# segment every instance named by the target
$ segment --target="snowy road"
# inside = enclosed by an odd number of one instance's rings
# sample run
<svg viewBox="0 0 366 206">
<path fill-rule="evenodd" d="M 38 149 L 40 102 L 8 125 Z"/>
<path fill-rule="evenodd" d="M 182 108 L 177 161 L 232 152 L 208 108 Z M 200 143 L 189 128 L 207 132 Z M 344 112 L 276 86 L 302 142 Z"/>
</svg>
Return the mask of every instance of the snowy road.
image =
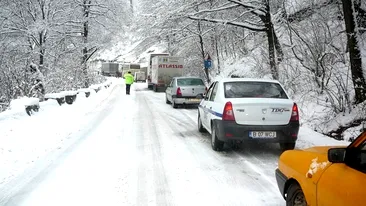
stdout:
<svg viewBox="0 0 366 206">
<path fill-rule="evenodd" d="M 252 144 L 245 146 L 236 151 L 228 149 L 224 152 L 216 152 L 211 149 L 209 134 L 199 134 L 196 127 L 197 109 L 173 109 L 170 105 L 166 105 L 164 94 L 145 90 L 145 84 L 136 84 L 131 96 L 124 95 L 124 85 L 118 85 L 112 92 L 105 105 L 100 107 L 97 115 L 91 117 L 89 126 L 74 134 L 81 137 L 59 154 L 54 156 L 51 164 L 45 164 L 41 172 L 19 188 L 8 197 L 0 197 L 0 205 L 12 206 L 73 205 L 250 205 L 284 205 L 285 203 L 278 190 L 274 174 L 279 154 L 279 148 L 277 144 L 259 145 Z"/>
</svg>

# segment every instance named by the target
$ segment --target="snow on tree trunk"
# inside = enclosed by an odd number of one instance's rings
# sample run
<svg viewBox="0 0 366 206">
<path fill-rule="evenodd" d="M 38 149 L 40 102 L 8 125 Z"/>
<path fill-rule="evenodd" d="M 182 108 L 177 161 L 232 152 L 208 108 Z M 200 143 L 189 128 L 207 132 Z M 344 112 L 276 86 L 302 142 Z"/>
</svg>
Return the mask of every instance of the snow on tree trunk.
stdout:
<svg viewBox="0 0 366 206">
<path fill-rule="evenodd" d="M 89 15 L 90 11 L 91 1 L 85 0 L 83 2 L 83 12 L 84 17 L 83 28 L 83 41 L 84 45 L 83 52 L 83 59 L 82 64 L 83 68 L 82 69 L 83 71 L 84 87 L 89 87 L 88 73 L 87 68 L 87 62 L 89 54 L 88 53 L 88 49 L 87 45 L 88 43 L 89 25 Z"/>
<path fill-rule="evenodd" d="M 363 74 L 362 66 L 361 53 L 356 39 L 357 35 L 357 30 L 354 15 L 353 4 L 352 0 L 342 0 L 345 24 L 346 28 L 348 45 L 351 70 L 352 74 L 352 80 L 354 85 L 355 95 L 355 103 L 360 103 L 366 100 L 366 85 L 365 78 Z"/>
<path fill-rule="evenodd" d="M 32 84 L 28 94 L 27 96 L 30 97 L 35 97 L 43 99 L 45 94 L 45 91 L 43 83 L 43 76 L 36 64 L 35 66 L 33 63 L 28 66 L 30 67 L 29 69 L 31 78 L 30 79 Z"/>
<path fill-rule="evenodd" d="M 264 17 L 262 17 L 262 21 L 264 22 L 266 28 L 266 32 L 268 43 L 268 47 L 270 66 L 272 76 L 274 79 L 278 79 L 279 77 L 278 70 L 276 62 L 275 47 L 275 33 L 271 19 L 270 9 L 268 1 L 267 2 L 266 9 L 266 13 Z"/>
</svg>

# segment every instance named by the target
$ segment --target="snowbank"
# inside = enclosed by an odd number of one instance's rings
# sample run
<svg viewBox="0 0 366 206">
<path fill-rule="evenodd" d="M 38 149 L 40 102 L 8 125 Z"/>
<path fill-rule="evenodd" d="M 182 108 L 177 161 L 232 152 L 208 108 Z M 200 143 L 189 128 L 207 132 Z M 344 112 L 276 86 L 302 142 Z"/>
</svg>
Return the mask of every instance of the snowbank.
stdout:
<svg viewBox="0 0 366 206">
<path fill-rule="evenodd" d="M 94 111 L 96 114 L 98 109 L 110 96 L 114 88 L 113 86 L 106 89 L 102 89 L 98 94 L 94 93 L 87 100 L 83 94 L 79 94 L 75 102 L 71 105 L 67 105 L 59 106 L 56 100 L 52 99 L 43 102 L 39 102 L 38 98 L 23 98 L 12 101 L 11 108 L 4 112 L 0 113 L 0 168 L 0 185 L 8 182 L 28 168 L 32 166 L 39 159 L 46 156 L 52 151 L 55 151 L 62 147 L 67 141 L 72 141 L 69 136 L 71 133 L 79 131 L 81 127 L 85 127 Z M 34 104 L 39 104 L 40 108 L 38 112 L 29 117 L 25 112 L 25 105 L 31 105 Z M 69 91 L 62 94 L 77 94 L 77 91 Z M 60 94 L 51 94 L 47 97 L 56 97 Z"/>
<path fill-rule="evenodd" d="M 95 89 L 96 90 L 100 89 L 102 89 L 100 88 L 104 86 L 101 84 L 94 84 L 96 85 L 91 85 L 90 87 L 91 89 Z"/>
<path fill-rule="evenodd" d="M 306 126 L 301 126 L 300 129 L 297 142 L 296 144 L 296 148 L 301 149 L 307 148 L 315 146 L 331 146 L 342 145 L 346 146 L 350 144 L 350 142 L 341 140 L 336 140 L 334 139 L 319 133 Z"/>
<path fill-rule="evenodd" d="M 88 92 L 94 91 L 90 88 L 81 88 L 83 89 L 79 89 L 78 92 L 85 92 L 83 93 Z"/>
<path fill-rule="evenodd" d="M 76 95 L 79 93 L 76 91 L 64 91 L 60 93 L 63 94 L 65 96 L 71 96 Z"/>
<path fill-rule="evenodd" d="M 40 99 L 36 98 L 23 97 L 15 100 L 13 100 L 11 101 L 10 106 L 11 109 L 22 109 L 24 110 L 26 106 L 37 105 L 39 105 L 39 100 Z"/>
<path fill-rule="evenodd" d="M 47 93 L 49 94 L 45 94 L 45 98 L 48 99 L 52 99 L 63 98 L 64 96 L 64 94 L 62 93 Z"/>
</svg>

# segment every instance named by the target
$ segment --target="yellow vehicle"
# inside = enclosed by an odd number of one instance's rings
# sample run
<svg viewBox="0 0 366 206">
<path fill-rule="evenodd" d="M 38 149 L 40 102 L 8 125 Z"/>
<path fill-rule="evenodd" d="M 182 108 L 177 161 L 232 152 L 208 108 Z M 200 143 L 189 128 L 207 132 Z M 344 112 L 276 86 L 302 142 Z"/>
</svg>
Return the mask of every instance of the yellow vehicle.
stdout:
<svg viewBox="0 0 366 206">
<path fill-rule="evenodd" d="M 319 206 L 355 206 L 366 205 L 366 130 L 361 134 L 347 147 L 314 147 L 303 150 L 289 150 L 284 152 L 280 157 L 276 171 L 276 178 L 280 192 L 285 199 L 288 206 L 302 205 Z"/>
</svg>

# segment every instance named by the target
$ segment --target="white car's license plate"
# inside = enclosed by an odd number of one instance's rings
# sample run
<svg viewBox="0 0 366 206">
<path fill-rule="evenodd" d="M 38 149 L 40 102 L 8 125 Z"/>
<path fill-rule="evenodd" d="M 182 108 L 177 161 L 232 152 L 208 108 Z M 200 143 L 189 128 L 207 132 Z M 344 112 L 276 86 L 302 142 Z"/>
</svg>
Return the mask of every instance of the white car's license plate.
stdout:
<svg viewBox="0 0 366 206">
<path fill-rule="evenodd" d="M 251 131 L 250 133 L 249 131 L 249 136 L 253 138 L 276 138 L 276 132 L 272 131 Z"/>
<path fill-rule="evenodd" d="M 200 99 L 189 99 L 189 101 L 194 102 L 200 102 L 202 100 Z"/>
</svg>

